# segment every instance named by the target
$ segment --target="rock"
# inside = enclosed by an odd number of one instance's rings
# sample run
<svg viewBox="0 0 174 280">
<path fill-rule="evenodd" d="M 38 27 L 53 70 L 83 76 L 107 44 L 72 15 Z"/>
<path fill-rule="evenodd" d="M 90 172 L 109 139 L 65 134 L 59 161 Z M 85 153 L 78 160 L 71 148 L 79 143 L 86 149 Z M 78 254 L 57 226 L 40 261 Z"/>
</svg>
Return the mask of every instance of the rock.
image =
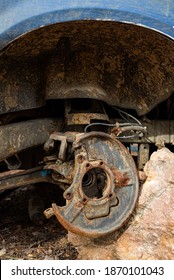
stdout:
<svg viewBox="0 0 174 280">
<path fill-rule="evenodd" d="M 150 160 L 145 166 L 144 171 L 147 177 L 148 177 L 148 181 L 150 181 L 158 177 L 159 179 L 160 177 L 163 181 L 171 183 L 174 183 L 174 153 L 172 153 L 169 149 L 165 148 L 162 148 L 162 149 L 155 152 L 151 155 Z"/>
<path fill-rule="evenodd" d="M 166 148 L 163 148 L 153 153 L 149 161 L 145 166 L 144 171 L 147 177 L 146 182 L 142 185 L 139 199 L 135 214 L 125 229 L 118 231 L 116 235 L 110 236 L 110 243 L 103 239 L 95 240 L 91 240 L 87 238 L 76 236 L 69 234 L 69 240 L 78 249 L 79 255 L 78 259 L 123 259 L 136 260 L 145 259 L 149 260 L 154 259 L 159 260 L 161 259 L 174 260 L 174 154 Z"/>
<path fill-rule="evenodd" d="M 146 172 L 140 171 L 139 172 L 139 179 L 141 183 L 144 183 L 146 181 L 147 177 L 145 173 Z"/>
<path fill-rule="evenodd" d="M 117 252 L 120 259 L 174 259 L 174 154 L 166 148 L 164 148 L 152 154 L 150 160 L 145 166 L 144 170 L 147 177 L 145 184 L 143 185 L 137 209 L 137 212 L 132 222 L 129 227 L 116 242 Z"/>
</svg>

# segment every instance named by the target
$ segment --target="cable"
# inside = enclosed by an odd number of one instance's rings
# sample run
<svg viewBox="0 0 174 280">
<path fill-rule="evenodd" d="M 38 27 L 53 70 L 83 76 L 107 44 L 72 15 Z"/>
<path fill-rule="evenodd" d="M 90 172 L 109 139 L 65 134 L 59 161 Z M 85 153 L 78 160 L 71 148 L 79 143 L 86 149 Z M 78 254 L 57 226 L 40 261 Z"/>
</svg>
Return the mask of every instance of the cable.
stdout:
<svg viewBox="0 0 174 280">
<path fill-rule="evenodd" d="M 88 125 L 84 128 L 84 132 L 87 133 L 88 128 L 94 126 L 98 125 L 99 126 L 103 126 L 114 127 L 117 125 L 113 124 L 102 123 L 96 122 L 98 123 L 93 123 Z"/>
<path fill-rule="evenodd" d="M 134 120 L 140 125 L 142 125 L 142 124 L 138 119 L 126 112 L 113 106 L 112 107 L 112 108 L 120 113 L 121 113 L 120 116 L 125 120 L 128 121 L 130 120 L 128 120 L 124 117 L 121 115 L 122 114 L 124 114 L 128 116 L 130 118 Z"/>
<path fill-rule="evenodd" d="M 84 132 L 87 133 L 88 128 L 94 126 L 98 126 L 96 125 L 101 126 L 115 127 L 117 125 L 115 124 L 111 124 L 96 122 L 97 123 L 93 123 L 88 125 L 84 128 Z M 134 123 L 119 123 L 119 127 L 130 126 L 136 126 L 136 124 Z M 137 126 L 139 126 L 138 123 Z M 143 127 L 142 124 L 141 127 Z"/>
<path fill-rule="evenodd" d="M 123 139 L 121 140 L 128 139 L 135 138 L 139 135 L 130 135 L 126 136 L 116 136 L 116 139 Z"/>
<path fill-rule="evenodd" d="M 123 130 L 123 131 L 119 132 L 122 133 L 126 131 L 133 130 L 133 131 L 137 130 L 139 133 L 143 133 L 143 136 L 141 137 L 144 137 L 144 135 L 146 132 L 146 128 L 141 125 L 140 125 L 133 123 L 134 124 L 128 123 L 129 124 L 125 123 L 121 124 L 119 122 L 119 127 L 121 128 L 122 126 Z M 85 133 L 87 133 L 88 128 L 94 126 L 98 125 L 99 126 L 105 126 L 112 127 L 116 127 L 117 124 L 113 124 L 99 123 L 93 123 L 88 125 L 87 125 L 84 130 Z M 118 136 L 115 137 L 118 139 L 126 139 L 138 137 L 138 134 L 132 134 L 134 135 Z M 140 138 L 140 135 L 139 136 Z"/>
<path fill-rule="evenodd" d="M 154 144 L 153 140 L 152 142 L 148 137 L 143 136 L 142 138 L 143 138 L 149 143 L 150 143 Z"/>
<path fill-rule="evenodd" d="M 132 135 L 119 136 L 116 136 L 117 139 L 126 139 L 138 137 L 138 135 L 143 133 L 143 136 L 146 141 L 151 142 L 151 140 L 145 137 L 146 131 L 146 127 L 144 127 L 140 121 L 136 118 L 128 113 L 122 110 L 112 106 L 112 108 L 119 112 L 120 116 L 126 121 L 128 122 L 124 123 L 118 123 L 118 128 L 123 128 L 123 131 L 120 131 L 120 134 L 130 130 L 140 132 Z M 113 127 L 117 127 L 117 123 L 115 124 L 103 123 L 97 122 L 95 123 L 89 124 L 84 128 L 84 132 L 87 133 L 88 129 L 93 126 L 102 126 Z M 134 120 L 136 122 L 130 122 L 130 119 Z M 123 115 L 125 115 L 129 118 L 127 118 Z"/>
</svg>

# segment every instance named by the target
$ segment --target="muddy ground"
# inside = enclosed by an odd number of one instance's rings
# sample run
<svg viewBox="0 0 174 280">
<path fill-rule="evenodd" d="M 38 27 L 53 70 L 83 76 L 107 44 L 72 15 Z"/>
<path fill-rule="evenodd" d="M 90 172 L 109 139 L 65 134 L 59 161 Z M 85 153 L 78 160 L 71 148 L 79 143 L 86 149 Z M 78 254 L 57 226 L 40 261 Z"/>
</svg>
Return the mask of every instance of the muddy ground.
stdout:
<svg viewBox="0 0 174 280">
<path fill-rule="evenodd" d="M 28 260 L 35 259 L 39 260 L 46 259 L 51 259 L 62 260 L 71 259 L 69 260 L 77 259 L 78 254 L 76 249 L 68 242 L 67 237 L 67 232 L 58 222 L 54 216 L 49 220 L 43 220 L 41 224 L 37 223 L 33 223 L 29 218 L 28 211 L 28 201 L 31 191 L 27 188 L 24 189 L 18 189 L 9 194 L 4 198 L 0 202 L 0 259 L 6 260 L 11 259 L 15 260 L 20 259 Z M 48 197 L 47 201 L 52 200 Z"/>
</svg>

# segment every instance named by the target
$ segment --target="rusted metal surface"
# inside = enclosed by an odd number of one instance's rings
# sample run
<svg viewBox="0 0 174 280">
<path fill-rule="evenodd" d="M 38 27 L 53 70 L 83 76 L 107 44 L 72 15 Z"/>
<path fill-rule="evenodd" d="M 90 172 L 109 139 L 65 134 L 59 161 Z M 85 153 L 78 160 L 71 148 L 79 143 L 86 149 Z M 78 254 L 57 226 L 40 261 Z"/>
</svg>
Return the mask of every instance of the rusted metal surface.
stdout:
<svg viewBox="0 0 174 280">
<path fill-rule="evenodd" d="M 18 169 L 20 170 L 11 170 L 0 173 L 0 180 L 2 178 L 3 179 L 9 177 L 9 176 L 18 174 L 23 173 L 24 170 Z"/>
<path fill-rule="evenodd" d="M 73 177 L 74 173 L 74 162 L 73 160 L 65 162 L 59 161 L 61 160 L 56 160 L 56 161 L 52 163 L 51 162 L 47 162 L 49 163 L 43 168 L 48 170 L 52 170 L 55 172 L 51 174 L 53 175 L 52 176 L 53 180 L 58 181 L 60 183 L 66 184 L 70 185 L 72 182 Z"/>
<path fill-rule="evenodd" d="M 62 121 L 60 120 L 52 119 L 48 119 L 44 118 L 46 119 L 39 119 L 28 121 L 11 124 L 3 126 L 0 126 L 0 161 L 1 161 L 19 152 L 31 147 L 43 144 L 49 137 L 50 133 L 51 133 L 55 130 L 59 131 L 60 128 L 61 130 Z"/>
<path fill-rule="evenodd" d="M 137 137 L 126 139 L 125 139 L 120 140 L 124 143 L 134 143 L 132 142 L 139 143 L 147 143 L 149 139 L 149 143 L 153 143 L 160 147 L 165 146 L 165 144 L 174 144 L 174 120 L 150 120 L 148 121 L 142 121 L 142 124 L 145 128 L 146 126 L 147 133 L 146 138 L 142 137 L 142 138 L 137 135 Z M 119 122 L 121 120 L 116 119 L 115 122 Z"/>
<path fill-rule="evenodd" d="M 53 183 L 53 181 L 48 171 L 44 170 L 43 171 L 41 167 L 37 168 L 36 168 L 29 170 L 15 170 L 2 173 L 1 172 L 0 181 L 0 191 L 10 189 L 21 187 L 32 184 L 43 182 L 48 182 Z"/>
<path fill-rule="evenodd" d="M 115 179 L 114 180 L 115 187 L 122 187 L 126 186 L 125 187 L 130 185 L 130 187 L 133 183 L 133 181 L 131 179 L 133 175 L 130 171 L 130 169 L 125 170 L 127 169 L 120 170 L 113 168 L 111 168 L 111 170 L 113 174 Z"/>
<path fill-rule="evenodd" d="M 148 134 L 148 139 L 160 147 L 165 146 L 165 144 L 174 144 L 174 122 L 173 120 L 169 121 L 152 120 L 147 124 Z"/>
<path fill-rule="evenodd" d="M 138 26 L 124 23 L 95 21 L 80 21 L 78 22 L 71 22 L 52 25 L 36 30 L 22 36 L 10 45 L 1 53 L 0 64 L 0 108 L 1 114 L 8 112 L 12 112 L 32 108 L 37 108 L 43 105 L 48 99 L 91 98 L 101 100 L 111 105 L 120 106 L 126 108 L 135 109 L 139 115 L 144 115 L 161 102 L 169 97 L 174 90 L 174 45 L 173 41 L 153 30 Z"/>
<path fill-rule="evenodd" d="M 143 170 L 145 165 L 148 161 L 149 159 L 150 149 L 149 144 L 145 143 L 147 144 L 140 144 L 139 150 L 138 161 L 138 168 L 139 170 Z"/>
<path fill-rule="evenodd" d="M 51 171 L 51 176 L 53 180 L 53 181 L 57 182 L 62 189 L 65 190 L 71 185 L 73 179 L 74 173 L 74 159 L 71 159 L 67 160 L 68 154 L 67 156 L 67 152 L 68 142 L 71 146 L 77 134 L 77 133 L 72 132 L 61 133 L 55 132 L 51 134 L 49 138 L 44 145 L 44 148 L 47 153 L 51 154 L 50 156 L 46 156 L 43 160 L 45 164 L 44 169 L 44 170 L 48 170 Z"/>
<path fill-rule="evenodd" d="M 95 237 L 101 236 L 112 232 L 124 224 L 132 212 L 135 206 L 139 191 L 139 185 L 137 171 L 135 165 L 131 156 L 124 146 L 117 140 L 107 134 L 100 132 L 87 133 L 77 134 L 73 146 L 75 151 L 74 174 L 71 185 L 66 190 L 64 193 L 64 197 L 67 201 L 66 206 L 62 207 L 52 205 L 51 215 L 54 213 L 60 222 L 65 228 L 78 234 L 82 234 L 86 236 Z M 49 215 L 50 209 L 47 214 Z"/>
<path fill-rule="evenodd" d="M 128 131 L 132 131 L 137 132 L 135 131 L 142 132 L 144 134 L 148 133 L 147 132 L 147 128 L 145 127 L 144 127 L 137 125 L 131 125 L 123 127 L 120 126 L 119 123 L 118 124 L 117 122 L 115 127 L 111 129 L 111 133 L 116 136 L 118 136 L 123 133 Z"/>
<path fill-rule="evenodd" d="M 69 126 L 77 125 L 86 125 L 91 123 L 91 122 L 99 120 L 103 122 L 109 122 L 109 118 L 105 111 L 105 110 L 104 106 L 102 102 L 97 100 L 83 99 L 77 99 L 75 100 L 66 100 L 65 103 L 65 118 L 66 124 L 69 128 Z M 83 126 L 82 127 L 83 130 Z"/>
<path fill-rule="evenodd" d="M 61 143 L 60 144 L 58 155 L 58 159 L 63 161 L 65 160 L 67 145 L 67 137 L 64 135 L 60 134 L 62 133 L 59 133 L 56 132 L 51 134 L 48 140 L 44 145 L 44 148 L 47 152 L 50 148 L 53 149 L 54 149 L 55 143 L 57 142 Z"/>
<path fill-rule="evenodd" d="M 53 215 L 54 217 L 54 213 L 52 208 L 49 208 L 45 210 L 44 213 L 45 217 L 48 219 L 50 219 Z"/>
<path fill-rule="evenodd" d="M 68 117 L 67 121 L 68 125 L 72 125 L 76 124 L 74 125 L 81 124 L 90 124 L 91 120 L 97 120 L 108 121 L 109 123 L 109 119 L 106 115 L 102 114 L 86 113 L 80 113 L 76 114 L 69 114 Z"/>
</svg>

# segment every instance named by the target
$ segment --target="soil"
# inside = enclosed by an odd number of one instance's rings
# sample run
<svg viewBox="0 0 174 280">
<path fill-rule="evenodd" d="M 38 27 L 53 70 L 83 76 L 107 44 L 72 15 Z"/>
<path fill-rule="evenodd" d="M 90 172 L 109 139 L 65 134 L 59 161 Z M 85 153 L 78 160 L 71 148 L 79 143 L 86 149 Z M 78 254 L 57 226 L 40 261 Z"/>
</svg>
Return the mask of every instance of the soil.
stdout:
<svg viewBox="0 0 174 280">
<path fill-rule="evenodd" d="M 69 260 L 77 259 L 78 253 L 74 246 L 68 242 L 67 235 L 67 231 L 60 225 L 55 217 L 48 220 L 44 219 L 40 223 L 36 223 L 32 222 L 29 218 L 28 209 L 28 202 L 31 191 L 29 188 L 24 188 L 22 189 L 18 189 L 12 192 L 0 201 L 0 259 L 7 260 L 11 259 L 16 260 L 20 259 L 29 260 L 40 260 L 45 259 L 62 260 L 71 259 Z M 50 196 L 47 201 L 51 200 Z M 48 199 L 48 192 L 47 197 Z"/>
</svg>

